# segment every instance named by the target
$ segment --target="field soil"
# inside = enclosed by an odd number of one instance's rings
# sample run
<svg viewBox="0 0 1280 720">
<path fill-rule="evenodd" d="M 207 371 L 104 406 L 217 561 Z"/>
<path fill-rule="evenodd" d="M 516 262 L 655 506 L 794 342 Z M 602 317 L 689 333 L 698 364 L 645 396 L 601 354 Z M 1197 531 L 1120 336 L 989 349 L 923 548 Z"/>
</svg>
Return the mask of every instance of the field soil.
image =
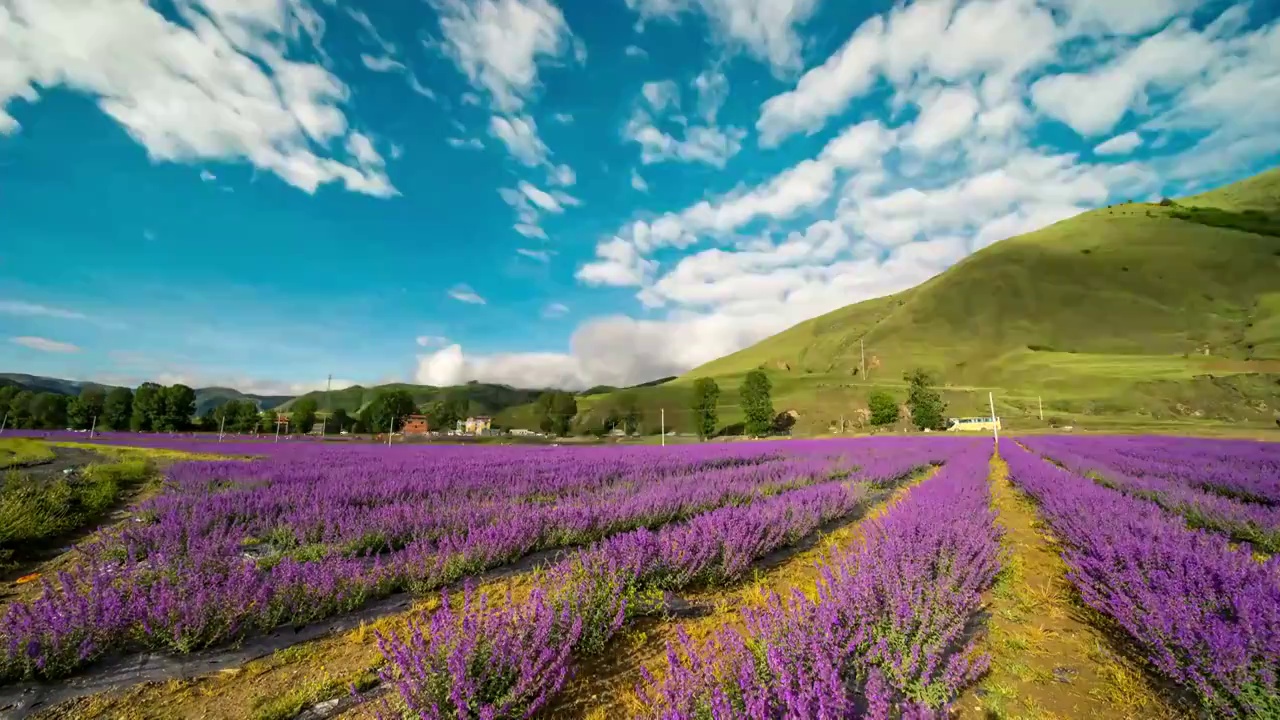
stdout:
<svg viewBox="0 0 1280 720">
<path fill-rule="evenodd" d="M 815 537 L 769 556 L 756 563 L 754 580 L 748 585 L 725 589 L 707 589 L 682 594 L 679 608 L 664 617 L 648 618 L 623 631 L 604 655 L 586 658 L 577 665 L 577 673 L 547 713 L 547 717 L 605 720 L 635 716 L 640 709 L 634 690 L 642 680 L 641 668 L 645 668 L 655 677 L 661 677 L 665 667 L 667 643 L 675 640 L 680 627 L 696 642 L 704 641 L 723 627 L 742 628 L 742 611 L 762 603 L 772 591 L 782 595 L 798 589 L 812 597 L 819 577 L 821 560 L 832 553 L 845 550 L 860 542 L 866 521 L 878 516 L 903 498 L 912 487 L 936 472 L 934 468 L 911 477 L 909 481 L 869 503 L 866 512 L 844 518 L 827 526 Z"/>
<path fill-rule="evenodd" d="M 418 600 L 402 595 L 379 602 L 362 611 L 294 632 L 288 629 L 230 648 L 178 658 L 156 655 L 110 663 L 57 687 L 34 686 L 32 691 L 46 693 L 34 719 L 137 718 L 186 718 L 280 720 L 287 718 L 375 718 L 378 701 L 356 704 L 349 694 L 353 683 L 372 699 L 388 691 L 375 678 L 382 661 L 375 634 L 406 631 L 410 618 L 439 606 L 438 596 Z M 685 627 L 695 637 L 707 634 L 718 625 L 737 620 L 742 607 L 762 599 L 767 589 L 812 588 L 817 576 L 814 562 L 824 553 L 856 541 L 860 520 L 876 515 L 905 492 L 905 487 L 871 496 L 866 511 L 831 523 L 803 541 L 758 561 L 753 585 L 732 591 L 696 590 L 671 599 L 668 617 L 644 619 L 623 632 L 605 655 L 591 658 L 579 666 L 579 677 L 560 695 L 566 702 L 549 713 L 554 717 L 623 717 L 606 713 L 629 703 L 641 662 L 663 659 L 666 638 L 673 637 L 676 616 L 697 615 Z M 554 559 L 557 552 L 540 554 L 475 579 L 476 589 L 497 603 L 522 600 L 533 587 L 534 567 Z M 907 482 L 916 483 L 926 475 L 920 473 Z"/>
<path fill-rule="evenodd" d="M 1009 483 L 1006 465 L 997 455 L 992 462 L 992 502 L 1005 533 L 1002 543 L 1005 556 L 995 587 L 988 592 L 989 624 L 985 650 L 992 655 L 991 672 L 956 701 L 957 715 L 961 720 L 1098 718 L 1104 720 L 1167 720 L 1180 717 L 1151 684 L 1144 670 L 1115 649 L 1116 644 L 1110 634 L 1099 628 L 1091 611 L 1076 602 L 1057 541 L 1039 519 L 1033 502 Z"/>
</svg>

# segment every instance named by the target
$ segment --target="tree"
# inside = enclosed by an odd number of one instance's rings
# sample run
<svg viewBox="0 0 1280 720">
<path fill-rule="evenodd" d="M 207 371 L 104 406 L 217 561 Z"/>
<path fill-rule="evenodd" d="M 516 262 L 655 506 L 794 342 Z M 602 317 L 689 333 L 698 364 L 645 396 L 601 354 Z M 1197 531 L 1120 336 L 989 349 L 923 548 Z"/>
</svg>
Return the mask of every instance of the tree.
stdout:
<svg viewBox="0 0 1280 720">
<path fill-rule="evenodd" d="M 888 393 L 884 391 L 873 391 L 869 397 L 868 403 L 870 412 L 870 421 L 872 425 L 877 427 L 891 425 L 899 420 L 899 407 L 895 399 Z"/>
<path fill-rule="evenodd" d="M 195 412 L 196 397 L 193 389 L 183 384 L 176 384 L 163 389 L 161 393 L 161 412 L 160 419 L 156 426 L 157 431 L 173 432 L 187 429 Z"/>
<path fill-rule="evenodd" d="M 31 403 L 31 414 L 33 427 L 45 429 L 57 429 L 66 427 L 68 397 L 53 393 L 45 392 L 35 396 Z"/>
<path fill-rule="evenodd" d="M 428 417 L 428 422 L 431 428 L 444 430 L 454 428 L 459 420 L 465 419 L 469 403 L 464 395 L 453 393 L 444 398 L 433 400 L 425 409 L 425 413 Z"/>
<path fill-rule="evenodd" d="M 718 424 L 718 402 L 720 391 L 716 382 L 710 378 L 699 378 L 694 382 L 692 407 L 695 427 L 699 438 L 704 441 L 715 434 Z"/>
<path fill-rule="evenodd" d="M 318 404 L 313 397 L 302 397 L 292 405 L 290 418 L 292 426 L 302 433 L 309 433 L 315 424 Z"/>
<path fill-rule="evenodd" d="M 349 429 L 354 421 L 349 416 L 346 410 L 342 408 L 339 408 L 333 412 L 331 418 L 332 426 L 334 431 L 339 432 Z"/>
<path fill-rule="evenodd" d="M 379 390 L 367 408 L 370 412 L 368 417 L 371 424 L 369 430 L 373 432 L 386 432 L 391 429 L 393 419 L 395 428 L 403 427 L 406 418 L 418 411 L 412 396 L 407 390 Z"/>
<path fill-rule="evenodd" d="M 564 436 L 568 434 L 578 410 L 575 397 L 570 393 L 563 391 L 549 391 L 543 393 L 538 399 L 536 406 L 540 430 L 555 436 Z"/>
<path fill-rule="evenodd" d="M 133 396 L 132 409 L 129 426 L 133 431 L 149 431 L 156 430 L 164 410 L 163 386 L 148 382 L 140 385 Z"/>
<path fill-rule="evenodd" d="M 746 434 L 756 437 L 767 435 L 771 431 L 775 418 L 770 395 L 771 383 L 764 371 L 758 369 L 748 372 L 740 389 L 741 400 L 744 407 Z"/>
<path fill-rule="evenodd" d="M 5 422 L 5 427 L 10 427 L 14 426 L 10 414 L 14 397 L 19 393 L 19 389 L 14 386 L 4 386 L 0 388 L 0 422 Z M 3 420 L 8 417 L 7 421 Z"/>
<path fill-rule="evenodd" d="M 912 423 L 920 430 L 943 430 L 946 426 L 944 417 L 946 406 L 938 392 L 931 387 L 933 383 L 932 378 L 921 368 L 903 375 L 909 386 L 907 403 L 911 416 Z"/>
<path fill-rule="evenodd" d="M 10 400 L 9 417 L 9 427 L 30 429 L 34 426 L 32 422 L 32 405 L 36 397 L 34 393 L 26 390 L 21 390 Z"/>
<path fill-rule="evenodd" d="M 101 388 L 90 386 L 82 389 L 78 397 L 69 401 L 67 405 L 67 420 L 70 427 L 81 429 L 88 429 L 94 426 L 95 420 L 103 415 L 106 395 Z"/>
<path fill-rule="evenodd" d="M 626 391 L 619 396 L 617 410 L 619 422 L 627 435 L 636 434 L 639 430 L 640 413 L 638 395 L 633 391 Z"/>
<path fill-rule="evenodd" d="M 103 412 L 103 420 L 99 423 L 108 429 L 122 431 L 128 429 L 132 413 L 133 399 L 133 391 L 128 388 L 119 387 L 111 390 L 105 397 Z"/>
</svg>

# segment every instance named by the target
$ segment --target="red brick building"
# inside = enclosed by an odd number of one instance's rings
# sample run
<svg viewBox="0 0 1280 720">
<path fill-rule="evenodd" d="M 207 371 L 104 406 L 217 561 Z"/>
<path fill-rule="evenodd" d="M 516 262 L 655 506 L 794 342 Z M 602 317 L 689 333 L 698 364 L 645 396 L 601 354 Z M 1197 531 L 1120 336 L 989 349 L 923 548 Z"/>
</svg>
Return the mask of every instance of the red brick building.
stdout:
<svg viewBox="0 0 1280 720">
<path fill-rule="evenodd" d="M 429 423 L 427 417 L 423 415 L 412 415 L 407 418 L 404 426 L 402 429 L 402 434 L 407 435 L 424 435 L 429 433 Z"/>
</svg>

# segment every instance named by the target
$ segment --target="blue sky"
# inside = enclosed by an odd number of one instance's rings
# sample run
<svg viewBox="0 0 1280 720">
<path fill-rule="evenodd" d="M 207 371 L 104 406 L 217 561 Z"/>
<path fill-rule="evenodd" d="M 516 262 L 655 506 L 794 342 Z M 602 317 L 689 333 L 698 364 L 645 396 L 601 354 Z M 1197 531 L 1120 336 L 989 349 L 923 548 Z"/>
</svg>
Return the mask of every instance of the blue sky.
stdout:
<svg viewBox="0 0 1280 720">
<path fill-rule="evenodd" d="M 912 286 L 992 242 L 1113 201 L 1184 193 L 1233 180 L 1276 164 L 1280 148 L 1280 25 L 1277 4 L 1175 0 L 924 0 L 906 3 L 817 0 L 434 0 L 393 4 L 339 0 L 102 0 L 0 0 L 0 370 L 126 383 L 147 379 L 287 393 L 334 383 L 499 381 L 524 386 L 628 383 L 682 371 L 833 308 Z"/>
</svg>

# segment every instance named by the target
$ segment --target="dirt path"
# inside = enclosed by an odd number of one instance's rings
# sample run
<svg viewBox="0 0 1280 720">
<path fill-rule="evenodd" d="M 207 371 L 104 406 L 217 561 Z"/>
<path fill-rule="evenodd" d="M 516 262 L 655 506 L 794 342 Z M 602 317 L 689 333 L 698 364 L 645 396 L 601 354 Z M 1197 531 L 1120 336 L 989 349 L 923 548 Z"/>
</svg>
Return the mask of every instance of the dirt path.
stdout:
<svg viewBox="0 0 1280 720">
<path fill-rule="evenodd" d="M 997 456 L 992 459 L 992 498 L 1005 532 L 1003 542 L 1006 559 L 995 586 L 988 594 L 990 617 L 986 650 L 992 654 L 992 671 L 956 703 L 957 717 L 966 720 L 1021 718 L 1045 720 L 1076 718 L 1169 720 L 1180 716 L 1153 689 L 1141 668 L 1118 655 L 1111 640 L 1088 618 L 1090 612 L 1073 601 L 1073 593 L 1056 540 L 1038 518 L 1033 502 L 1010 484 L 1005 463 Z"/>
<path fill-rule="evenodd" d="M 667 642 L 675 639 L 677 630 L 682 627 L 695 642 L 704 640 L 723 627 L 742 627 L 742 610 L 762 604 L 770 591 L 785 594 L 796 588 L 812 596 L 820 576 L 819 564 L 823 557 L 859 542 L 868 520 L 877 517 L 905 496 L 909 489 L 936 472 L 936 467 L 914 478 L 870 505 L 866 512 L 847 517 L 828 527 L 798 550 L 791 547 L 757 562 L 755 578 L 750 584 L 726 590 L 712 590 L 683 594 L 693 618 L 648 618 L 623 631 L 605 654 L 586 659 L 577 666 L 576 675 L 544 717 L 610 720 L 635 716 L 640 709 L 634 690 L 642 680 L 641 667 L 658 677 L 665 670 Z M 343 718 L 365 718 L 371 714 L 352 712 Z"/>
</svg>

